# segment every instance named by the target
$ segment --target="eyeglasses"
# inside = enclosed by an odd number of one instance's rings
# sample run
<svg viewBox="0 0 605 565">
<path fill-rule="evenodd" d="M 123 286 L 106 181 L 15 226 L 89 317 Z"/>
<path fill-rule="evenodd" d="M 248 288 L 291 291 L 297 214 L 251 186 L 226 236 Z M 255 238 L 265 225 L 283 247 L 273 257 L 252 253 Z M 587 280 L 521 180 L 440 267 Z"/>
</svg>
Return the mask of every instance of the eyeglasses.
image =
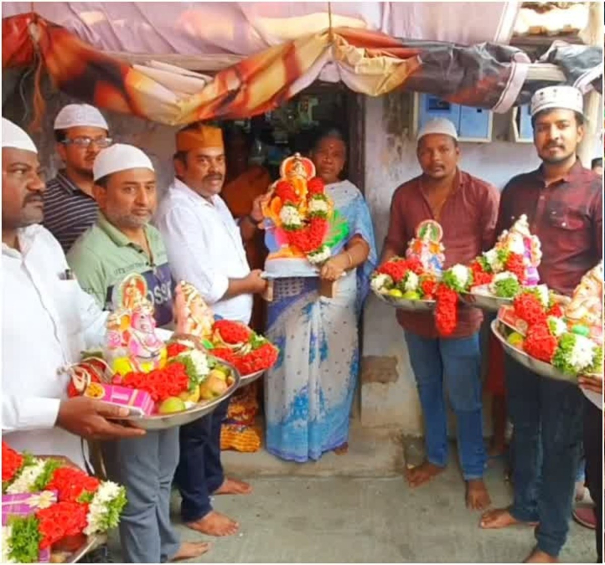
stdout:
<svg viewBox="0 0 605 565">
<path fill-rule="evenodd" d="M 97 147 L 101 148 L 105 148 L 110 146 L 113 142 L 112 138 L 106 137 L 95 138 L 85 137 L 75 137 L 75 138 L 63 140 L 62 143 L 65 145 L 75 145 L 82 148 L 88 148 L 94 143 Z"/>
</svg>

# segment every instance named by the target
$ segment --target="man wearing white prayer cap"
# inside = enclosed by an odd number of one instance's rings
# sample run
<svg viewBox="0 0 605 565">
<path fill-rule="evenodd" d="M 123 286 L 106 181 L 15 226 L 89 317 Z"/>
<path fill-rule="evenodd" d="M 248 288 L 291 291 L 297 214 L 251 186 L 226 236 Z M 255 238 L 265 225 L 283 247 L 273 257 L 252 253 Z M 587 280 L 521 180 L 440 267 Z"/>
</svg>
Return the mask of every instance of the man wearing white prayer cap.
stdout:
<svg viewBox="0 0 605 565">
<path fill-rule="evenodd" d="M 44 184 L 41 178 L 36 146 L 26 132 L 3 117 L 2 124 L 2 354 L 2 422 L 3 440 L 19 451 L 67 458 L 82 468 L 86 465 L 81 438 L 110 439 L 145 435 L 143 431 L 117 424 L 115 420 L 126 417 L 128 410 L 83 397 L 67 399 L 67 380 L 60 368 L 79 361 L 82 350 L 97 346 L 104 340 L 106 316 L 71 276 L 64 253 L 55 238 L 42 225 Z"/>
<path fill-rule="evenodd" d="M 447 416 L 444 394 L 446 390 L 457 418 L 458 449 L 466 487 L 466 502 L 469 509 L 484 509 L 490 504 L 490 497 L 483 479 L 487 458 L 483 437 L 479 335 L 482 318 L 480 309 L 459 309 L 458 324 L 446 337 L 438 332 L 434 316 L 418 313 L 397 311 L 397 319 L 403 330 L 418 387 L 425 423 L 426 461 L 408 472 L 407 480 L 412 488 L 427 483 L 444 470 L 448 462 Z M 476 256 L 492 247 L 498 206 L 498 192 L 493 186 L 459 169 L 460 150 L 456 128 L 448 119 L 437 119 L 427 123 L 418 132 L 417 157 L 423 173 L 398 187 L 392 199 L 389 225 L 381 262 L 385 262 L 396 256 L 404 256 L 408 243 L 416 234 L 417 226 L 428 220 L 437 221 L 442 227 L 442 242 L 445 248 L 445 268 L 460 263 L 467 266 Z M 416 291 L 409 298 L 419 298 Z"/>
<path fill-rule="evenodd" d="M 48 182 L 45 197 L 45 219 L 44 224 L 58 240 L 66 253 L 81 234 L 95 222 L 98 210 L 93 194 L 93 164 L 96 157 L 101 150 L 110 146 L 112 141 L 108 134 L 109 127 L 104 117 L 98 109 L 88 104 L 70 104 L 63 107 L 56 116 L 54 125 L 57 153 L 66 166 L 57 173 L 56 177 Z"/>
<path fill-rule="evenodd" d="M 481 527 L 495 529 L 523 523 L 536 525 L 537 544 L 528 557 L 526 562 L 555 562 L 566 541 L 584 432 L 584 448 L 588 486 L 597 506 L 597 549 L 600 563 L 602 559 L 602 411 L 583 396 L 583 390 L 595 389 L 602 391 L 602 379 L 580 378 L 580 385 L 543 378 L 506 356 L 505 367 L 509 414 L 515 431 L 513 437 L 515 497 L 511 508 L 488 511 L 482 518 Z M 531 108 L 535 147 L 542 163 L 537 170 L 514 177 L 503 189 L 496 233 L 508 228 L 523 214 L 527 215 L 532 232 L 540 237 L 543 255 L 539 269 L 540 280 L 557 293 L 570 296 L 584 274 L 602 260 L 602 180 L 594 172 L 584 168 L 577 156 L 577 148 L 584 135 L 584 122 L 581 91 L 569 86 L 552 86 L 537 91 L 532 97 Z"/>
<path fill-rule="evenodd" d="M 165 248 L 159 231 L 149 224 L 157 205 L 156 175 L 151 160 L 142 150 L 131 145 L 115 144 L 99 153 L 93 165 L 94 195 L 99 207 L 99 215 L 96 223 L 77 239 L 68 254 L 68 261 L 82 287 L 93 296 L 99 306 L 110 310 L 115 308 L 116 291 L 126 276 L 136 272 L 145 278 L 149 296 L 153 302 L 155 320 L 158 327 L 172 323 L 173 302 L 172 279 Z M 209 549 L 206 543 L 181 543 L 170 521 L 170 498 L 172 481 L 179 459 L 179 427 L 148 432 L 144 438 L 103 442 L 101 446 L 105 467 L 110 479 L 125 485 L 128 502 L 119 525 L 123 557 L 127 562 L 160 563 L 169 560 L 197 558 Z"/>
</svg>

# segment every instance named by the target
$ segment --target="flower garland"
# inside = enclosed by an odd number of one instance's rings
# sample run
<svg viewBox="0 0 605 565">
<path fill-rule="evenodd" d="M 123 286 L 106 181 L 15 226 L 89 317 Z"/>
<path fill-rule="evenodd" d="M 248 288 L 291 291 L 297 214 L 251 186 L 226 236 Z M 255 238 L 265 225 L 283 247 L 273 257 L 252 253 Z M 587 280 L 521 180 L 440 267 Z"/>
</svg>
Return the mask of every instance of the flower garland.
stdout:
<svg viewBox="0 0 605 565">
<path fill-rule="evenodd" d="M 278 361 L 279 350 L 265 338 L 256 333 L 250 328 L 242 323 L 225 320 L 217 320 L 213 327 L 212 343 L 215 347 L 210 351 L 213 355 L 235 366 L 242 376 L 246 376 L 261 371 L 269 369 Z"/>
<path fill-rule="evenodd" d="M 60 460 L 48 459 L 42 460 L 27 454 L 21 455 L 2 441 L 2 461 L 11 465 L 10 471 L 4 475 L 3 492 L 11 494 L 39 493 L 40 498 L 46 493 L 56 492 L 56 502 L 51 501 L 46 505 L 40 504 L 39 509 L 35 514 L 27 516 L 14 515 L 10 517 L 7 525 L 3 527 L 3 555 L 8 562 L 37 562 L 40 550 L 50 549 L 57 542 L 72 536 L 103 533 L 117 525 L 127 501 L 124 487 L 108 481 L 102 482 L 80 470 L 66 466 Z M 20 460 L 22 467 L 16 468 Z"/>
<path fill-rule="evenodd" d="M 280 219 L 289 245 L 304 253 L 309 261 L 314 264 L 321 264 L 331 256 L 331 249 L 323 243 L 329 231 L 328 217 L 329 213 L 329 201 L 325 193 L 325 185 L 319 177 L 314 177 L 307 182 L 306 215 L 303 211 L 302 201 L 290 181 L 282 180 L 277 183 L 275 189 L 275 195 L 282 201 L 282 207 L 280 213 Z"/>
</svg>

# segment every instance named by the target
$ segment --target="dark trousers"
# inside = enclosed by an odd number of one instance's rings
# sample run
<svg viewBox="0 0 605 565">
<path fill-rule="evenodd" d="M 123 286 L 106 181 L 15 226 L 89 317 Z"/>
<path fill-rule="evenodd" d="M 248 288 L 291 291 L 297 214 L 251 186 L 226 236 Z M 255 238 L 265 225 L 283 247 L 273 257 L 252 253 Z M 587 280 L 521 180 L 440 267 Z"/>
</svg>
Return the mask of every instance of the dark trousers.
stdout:
<svg viewBox="0 0 605 565">
<path fill-rule="evenodd" d="M 571 516 L 576 477 L 582 449 L 584 406 L 584 397 L 577 385 L 542 377 L 537 375 L 506 356 L 505 363 L 508 409 L 514 429 L 513 440 L 514 466 L 513 470 L 514 500 L 510 513 L 518 520 L 539 523 L 536 534 L 538 548 L 552 556 L 557 557 L 566 540 Z"/>
<path fill-rule="evenodd" d="M 595 503 L 596 523 L 596 545 L 598 557 L 598 563 L 603 561 L 602 545 L 603 541 L 603 519 L 602 515 L 603 507 L 603 441 L 602 430 L 603 412 L 589 400 L 585 397 L 584 402 L 584 450 L 586 462 L 586 481 L 591 497 Z"/>
<path fill-rule="evenodd" d="M 207 416 L 195 421 L 180 428 L 180 459 L 175 476 L 175 482 L 182 496 L 181 513 L 184 522 L 193 522 L 202 518 L 212 511 L 210 496 L 223 484 L 224 476 L 221 460 L 220 439 L 222 423 L 226 416 L 229 403 L 228 399 L 219 405 L 216 410 Z"/>
</svg>

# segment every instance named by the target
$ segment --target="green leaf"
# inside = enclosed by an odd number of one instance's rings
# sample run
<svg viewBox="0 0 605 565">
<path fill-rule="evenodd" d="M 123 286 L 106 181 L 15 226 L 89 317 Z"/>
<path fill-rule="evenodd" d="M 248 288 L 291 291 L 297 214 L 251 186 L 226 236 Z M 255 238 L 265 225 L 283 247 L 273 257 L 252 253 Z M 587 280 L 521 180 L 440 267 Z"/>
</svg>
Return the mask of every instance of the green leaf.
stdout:
<svg viewBox="0 0 605 565">
<path fill-rule="evenodd" d="M 41 474 L 39 475 L 34 484 L 34 492 L 39 492 L 45 489 L 47 485 L 51 482 L 53 475 L 56 470 L 62 466 L 60 462 L 54 459 L 48 459 L 45 463 L 44 468 Z"/>
<path fill-rule="evenodd" d="M 604 354 L 602 346 L 598 346 L 595 353 L 595 357 L 593 363 L 587 370 L 587 374 L 601 374 L 603 367 L 603 356 Z"/>
<path fill-rule="evenodd" d="M 452 269 L 448 269 L 443 275 L 442 282 L 451 289 L 457 292 L 463 292 L 472 285 L 472 274 L 469 270 L 469 276 L 466 287 L 460 283 L 457 278 L 453 273 Z"/>
<path fill-rule="evenodd" d="M 577 370 L 569 361 L 572 351 L 575 345 L 577 336 L 571 333 L 565 333 L 559 339 L 558 346 L 555 352 L 552 363 L 559 370 L 566 374 L 573 375 L 577 375 Z"/>
<path fill-rule="evenodd" d="M 78 496 L 77 502 L 83 504 L 90 504 L 92 501 L 94 497 L 94 493 L 89 491 L 83 491 L 79 497 Z"/>
<path fill-rule="evenodd" d="M 34 563 L 38 562 L 40 549 L 39 548 L 42 536 L 39 530 L 39 523 L 34 514 L 28 517 L 22 517 L 14 516 L 9 518 L 8 523 L 11 527 L 11 548 L 8 554 L 11 559 L 19 563 Z"/>
<path fill-rule="evenodd" d="M 121 487 L 118 496 L 110 502 L 107 508 L 107 512 L 102 521 L 102 530 L 103 532 L 116 527 L 119 523 L 121 514 L 127 502 L 126 493 L 124 487 Z"/>
<path fill-rule="evenodd" d="M 504 298 L 514 298 L 518 294 L 521 289 L 521 285 L 516 278 L 511 277 L 498 280 L 495 284 L 495 293 L 497 297 Z"/>
</svg>

